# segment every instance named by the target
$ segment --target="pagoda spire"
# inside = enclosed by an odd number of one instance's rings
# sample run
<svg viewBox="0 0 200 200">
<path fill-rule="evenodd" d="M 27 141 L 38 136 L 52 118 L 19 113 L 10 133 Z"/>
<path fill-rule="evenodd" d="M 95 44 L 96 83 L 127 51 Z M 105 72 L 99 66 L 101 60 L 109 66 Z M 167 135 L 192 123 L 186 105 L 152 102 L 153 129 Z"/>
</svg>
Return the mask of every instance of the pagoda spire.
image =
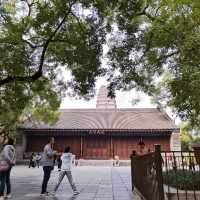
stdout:
<svg viewBox="0 0 200 200">
<path fill-rule="evenodd" d="M 98 96 L 97 97 L 96 108 L 99 109 L 116 109 L 117 107 L 115 98 L 108 97 L 108 90 L 106 86 L 101 86 L 99 90 Z"/>
</svg>

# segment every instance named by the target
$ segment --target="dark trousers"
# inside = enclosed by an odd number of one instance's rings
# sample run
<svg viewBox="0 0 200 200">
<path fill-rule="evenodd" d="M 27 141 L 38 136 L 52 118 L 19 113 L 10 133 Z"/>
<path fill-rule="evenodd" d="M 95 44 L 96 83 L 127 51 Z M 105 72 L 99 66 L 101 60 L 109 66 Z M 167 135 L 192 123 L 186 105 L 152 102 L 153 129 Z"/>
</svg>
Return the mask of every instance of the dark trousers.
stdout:
<svg viewBox="0 0 200 200">
<path fill-rule="evenodd" d="M 36 164 L 39 169 L 40 161 L 38 160 L 36 160 Z"/>
<path fill-rule="evenodd" d="M 42 186 L 42 190 L 41 193 L 43 193 L 48 192 L 46 191 L 48 182 L 50 178 L 51 172 L 53 169 L 53 167 L 51 166 L 44 166 L 43 168 L 44 174 Z"/>
<path fill-rule="evenodd" d="M 29 168 L 32 167 L 34 168 L 35 166 L 35 162 L 31 160 L 30 160 L 29 164 Z"/>
<path fill-rule="evenodd" d="M 58 161 L 58 169 L 60 170 L 62 165 L 62 161 Z"/>
<path fill-rule="evenodd" d="M 0 196 L 3 196 L 4 195 L 5 185 L 7 189 L 7 194 L 10 194 L 11 190 L 10 177 L 11 167 L 9 170 L 4 172 L 0 172 Z"/>
</svg>

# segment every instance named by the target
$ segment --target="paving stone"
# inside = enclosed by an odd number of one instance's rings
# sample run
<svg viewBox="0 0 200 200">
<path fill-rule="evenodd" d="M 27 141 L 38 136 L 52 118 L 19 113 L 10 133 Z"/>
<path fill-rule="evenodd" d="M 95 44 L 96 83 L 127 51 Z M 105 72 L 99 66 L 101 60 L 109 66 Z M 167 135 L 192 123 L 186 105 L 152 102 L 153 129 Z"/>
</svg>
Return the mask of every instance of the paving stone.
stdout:
<svg viewBox="0 0 200 200">
<path fill-rule="evenodd" d="M 85 166 L 75 167 L 73 170 L 73 174 L 74 180 L 80 193 L 79 195 L 73 196 L 72 191 L 66 178 L 64 179 L 59 188 L 56 197 L 50 196 L 44 198 L 40 196 L 41 185 L 43 174 L 42 168 L 28 168 L 25 166 L 15 166 L 12 171 L 11 176 L 13 199 L 16 200 L 140 200 L 137 196 L 132 194 L 131 190 L 131 186 L 130 167 L 103 167 Z M 53 189 L 58 179 L 58 172 L 55 168 L 50 179 L 48 186 L 48 190 L 50 193 Z"/>
</svg>

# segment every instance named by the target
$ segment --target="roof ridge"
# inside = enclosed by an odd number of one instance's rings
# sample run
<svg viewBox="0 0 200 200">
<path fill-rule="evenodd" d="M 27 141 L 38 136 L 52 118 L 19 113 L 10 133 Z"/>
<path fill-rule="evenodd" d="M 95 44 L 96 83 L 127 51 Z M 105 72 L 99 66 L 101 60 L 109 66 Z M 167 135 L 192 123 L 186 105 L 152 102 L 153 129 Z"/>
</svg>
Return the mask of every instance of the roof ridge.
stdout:
<svg viewBox="0 0 200 200">
<path fill-rule="evenodd" d="M 95 111 L 99 112 L 104 111 L 109 111 L 107 112 L 112 111 L 158 111 L 158 112 L 160 111 L 156 108 L 115 108 L 117 109 L 113 108 L 106 109 L 100 108 L 102 109 L 90 108 L 72 108 L 74 109 L 69 108 L 69 109 L 67 108 L 65 109 L 59 109 L 60 112 L 76 111 Z"/>
</svg>

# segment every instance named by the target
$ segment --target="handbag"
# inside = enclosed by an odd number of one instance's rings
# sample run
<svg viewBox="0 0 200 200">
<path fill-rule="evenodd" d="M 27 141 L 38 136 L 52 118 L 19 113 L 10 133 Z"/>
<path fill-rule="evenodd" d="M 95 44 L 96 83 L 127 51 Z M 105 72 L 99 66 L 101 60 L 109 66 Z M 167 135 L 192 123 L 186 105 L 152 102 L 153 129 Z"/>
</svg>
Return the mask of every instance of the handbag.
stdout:
<svg viewBox="0 0 200 200">
<path fill-rule="evenodd" d="M 9 170 L 10 167 L 8 163 L 4 160 L 0 160 L 0 172 L 4 172 Z"/>
</svg>

